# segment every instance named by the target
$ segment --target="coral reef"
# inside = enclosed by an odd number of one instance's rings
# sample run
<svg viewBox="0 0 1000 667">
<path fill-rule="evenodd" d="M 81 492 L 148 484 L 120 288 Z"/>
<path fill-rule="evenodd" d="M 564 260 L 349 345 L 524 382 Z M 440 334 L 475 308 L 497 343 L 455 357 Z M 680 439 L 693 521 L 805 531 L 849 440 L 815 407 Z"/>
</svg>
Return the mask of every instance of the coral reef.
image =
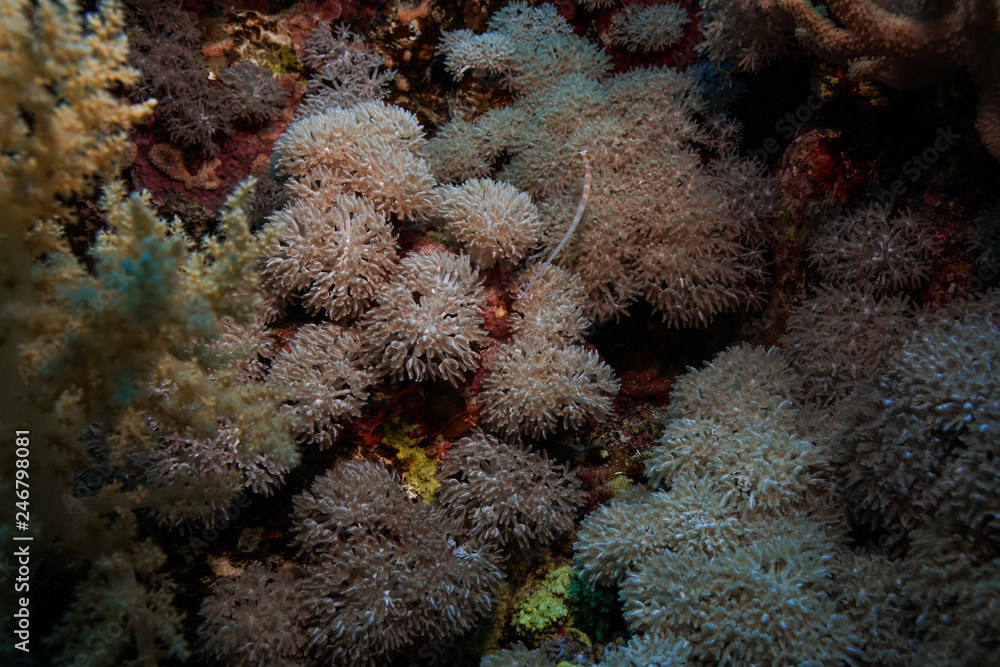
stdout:
<svg viewBox="0 0 1000 667">
<path fill-rule="evenodd" d="M 391 2 L 104 0 L 9 0 L 0 12 L 0 367 L 5 374 L 0 427 L 17 437 L 0 457 L 0 496 L 14 499 L 0 526 L 6 550 L 2 664 L 76 665 L 545 665 L 551 667 L 682 665 L 988 665 L 1000 640 L 1000 498 L 996 214 L 998 25 L 996 0 L 900 3 L 847 0 Z"/>
<path fill-rule="evenodd" d="M 580 150 L 587 149 L 593 168 L 593 184 L 581 227 L 555 261 L 573 271 L 587 285 L 586 315 L 600 321 L 621 318 L 641 295 L 671 324 L 706 326 L 716 314 L 756 302 L 763 263 L 749 240 L 757 223 L 746 215 L 742 204 L 701 162 L 696 151 L 706 144 L 718 149 L 735 140 L 730 131 L 714 132 L 701 124 L 695 115 L 706 109 L 690 77 L 672 70 L 635 70 L 608 79 L 606 58 L 589 43 L 570 34 L 569 26 L 546 4 L 534 9 L 516 1 L 492 16 L 489 30 L 507 39 L 514 48 L 511 61 L 495 70 L 517 94 L 515 106 L 489 111 L 471 122 L 459 118 L 444 126 L 424 149 L 438 177 L 445 181 L 493 175 L 535 196 L 545 228 L 544 239 L 550 250 L 559 240 L 578 203 L 582 177 L 564 168 Z M 753 207 L 757 222 L 769 217 L 772 203 L 765 196 Z M 451 57 L 464 42 L 461 36 L 445 42 Z M 748 169 L 743 173 L 764 191 L 763 179 Z M 498 170 L 493 164 L 501 153 L 509 157 Z M 467 66 L 482 67 L 482 57 Z"/>
</svg>

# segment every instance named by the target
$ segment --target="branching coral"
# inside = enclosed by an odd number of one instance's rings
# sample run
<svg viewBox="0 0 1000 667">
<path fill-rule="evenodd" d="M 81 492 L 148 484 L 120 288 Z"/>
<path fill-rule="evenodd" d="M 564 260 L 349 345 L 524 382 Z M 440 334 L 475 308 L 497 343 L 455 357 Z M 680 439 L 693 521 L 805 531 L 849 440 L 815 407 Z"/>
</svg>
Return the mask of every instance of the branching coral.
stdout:
<svg viewBox="0 0 1000 667">
<path fill-rule="evenodd" d="M 182 629 L 183 618 L 172 605 L 176 584 L 164 571 L 168 556 L 150 539 L 140 540 L 131 513 L 119 518 L 114 528 L 117 545 L 94 560 L 88 576 L 77 588 L 76 597 L 67 610 L 62 624 L 45 642 L 55 650 L 56 659 L 63 664 L 74 664 L 81 655 L 89 658 L 91 664 L 101 667 L 141 667 L 153 661 L 170 659 L 182 661 L 190 656 Z M 87 525 L 92 529 L 97 528 L 96 523 Z"/>
<path fill-rule="evenodd" d="M 481 432 L 461 440 L 449 450 L 448 457 L 438 473 L 441 483 L 438 499 L 452 513 L 459 517 L 477 538 L 499 545 L 515 542 L 524 550 L 533 542 L 545 545 L 573 526 L 574 510 L 583 502 L 577 475 L 561 466 L 551 463 L 545 455 L 530 451 L 522 445 L 503 443 Z"/>
<path fill-rule="evenodd" d="M 485 292 L 479 284 L 477 272 L 471 266 L 468 257 L 435 250 L 409 255 L 403 259 L 391 281 L 378 292 L 374 305 L 362 323 L 366 333 L 365 348 L 375 358 L 381 357 L 381 368 L 397 377 L 407 377 L 414 380 L 444 379 L 457 385 L 463 381 L 465 373 L 478 365 L 478 348 L 487 337 L 482 327 L 482 312 L 485 307 Z"/>
<path fill-rule="evenodd" d="M 316 653 L 336 664 L 361 665 L 380 663 L 397 650 L 418 639 L 441 640 L 466 631 L 477 617 L 489 611 L 500 576 L 494 551 L 466 538 L 458 523 L 446 516 L 442 510 L 405 497 L 397 478 L 379 464 L 349 460 L 318 478 L 309 491 L 296 498 L 294 515 L 300 544 L 309 550 L 313 568 L 311 576 L 301 584 L 306 606 L 305 626 Z"/>
<path fill-rule="evenodd" d="M 889 10 L 872 0 L 826 0 L 832 16 L 821 15 L 809 0 L 778 0 L 805 32 L 807 39 L 824 52 L 840 59 L 852 60 L 854 73 L 861 76 L 876 76 L 897 87 L 912 87 L 934 83 L 934 75 L 946 67 L 965 67 L 980 86 L 976 125 L 985 146 L 995 158 L 1000 159 L 1000 13 L 994 0 L 932 0 L 914 5 L 914 10 L 907 11 L 907 4 Z"/>
</svg>

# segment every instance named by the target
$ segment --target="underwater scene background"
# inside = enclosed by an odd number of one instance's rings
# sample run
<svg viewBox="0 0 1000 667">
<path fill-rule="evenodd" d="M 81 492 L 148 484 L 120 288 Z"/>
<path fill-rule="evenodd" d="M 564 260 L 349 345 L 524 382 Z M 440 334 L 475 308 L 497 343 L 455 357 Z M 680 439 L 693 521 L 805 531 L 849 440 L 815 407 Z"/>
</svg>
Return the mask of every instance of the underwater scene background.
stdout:
<svg viewBox="0 0 1000 667">
<path fill-rule="evenodd" d="M 989 666 L 1000 652 L 1000 4 L 995 0 L 694 0 L 674 1 L 318 0 L 1 0 L 0 5 L 0 364 L 3 375 L 0 548 L 4 665 L 643 667 L 674 665 Z"/>
</svg>

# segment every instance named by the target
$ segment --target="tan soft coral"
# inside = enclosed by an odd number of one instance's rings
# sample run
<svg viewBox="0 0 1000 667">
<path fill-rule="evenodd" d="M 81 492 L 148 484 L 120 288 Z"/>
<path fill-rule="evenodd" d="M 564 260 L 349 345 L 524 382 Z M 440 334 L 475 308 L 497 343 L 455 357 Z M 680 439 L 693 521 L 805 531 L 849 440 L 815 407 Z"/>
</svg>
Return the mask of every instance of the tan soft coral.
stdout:
<svg viewBox="0 0 1000 667">
<path fill-rule="evenodd" d="M 362 323 L 366 333 L 365 347 L 369 354 L 382 359 L 381 368 L 396 377 L 404 377 L 418 381 L 442 379 L 457 385 L 463 381 L 465 373 L 477 367 L 479 362 L 479 348 L 486 340 L 483 322 L 486 294 L 479 282 L 478 273 L 471 266 L 468 256 L 434 250 L 409 255 L 400 262 L 399 270 L 389 283 L 378 292 L 374 305 Z"/>
<path fill-rule="evenodd" d="M 376 210 L 368 200 L 357 196 L 336 193 L 325 196 L 318 195 L 296 199 L 271 218 L 282 230 L 270 257 L 266 260 L 262 273 L 267 285 L 273 293 L 284 298 L 300 296 L 304 307 L 313 314 L 322 313 L 334 321 L 359 316 L 370 304 L 379 288 L 386 283 L 397 258 L 396 240 L 385 214 Z"/>
</svg>

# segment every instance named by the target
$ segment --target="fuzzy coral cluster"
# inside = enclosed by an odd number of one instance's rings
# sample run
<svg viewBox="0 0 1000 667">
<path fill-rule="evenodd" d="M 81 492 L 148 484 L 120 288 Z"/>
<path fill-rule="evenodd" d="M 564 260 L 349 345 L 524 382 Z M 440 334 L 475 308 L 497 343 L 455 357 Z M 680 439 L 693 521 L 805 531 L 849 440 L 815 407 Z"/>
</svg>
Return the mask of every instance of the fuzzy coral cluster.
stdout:
<svg viewBox="0 0 1000 667">
<path fill-rule="evenodd" d="M 435 182 L 428 167 L 416 153 L 424 141 L 422 129 L 415 115 L 396 106 L 374 100 L 346 108 L 339 107 L 306 116 L 289 127 L 276 144 L 279 168 L 289 178 L 286 188 L 292 197 L 318 197 L 322 200 L 331 200 L 338 194 L 358 194 L 369 200 L 376 210 L 406 218 L 428 213 L 437 204 L 438 198 L 433 189 Z"/>
<path fill-rule="evenodd" d="M 288 94 L 276 81 L 273 72 L 251 61 L 238 62 L 228 67 L 217 77 L 213 76 L 196 46 L 201 34 L 196 15 L 171 2 L 136 3 L 129 3 L 131 23 L 141 29 L 131 31 L 132 61 L 144 76 L 135 91 L 139 99 L 154 98 L 158 101 L 157 115 L 172 140 L 184 146 L 194 147 L 205 155 L 214 155 L 217 147 L 215 141 L 220 135 L 230 134 L 237 123 L 258 123 L 272 120 L 280 114 L 287 102 Z"/>
<path fill-rule="evenodd" d="M 439 212 L 449 232 L 463 245 L 476 265 L 482 268 L 488 268 L 501 259 L 517 264 L 524 256 L 526 249 L 531 248 L 538 239 L 541 229 L 538 210 L 529 196 L 506 183 L 483 179 L 471 179 L 457 186 L 442 186 L 439 190 L 442 200 Z"/>
<path fill-rule="evenodd" d="M 586 518 L 577 535 L 574 558 L 585 580 L 601 584 L 619 583 L 625 616 L 633 630 L 666 650 L 673 636 L 690 641 L 690 658 L 721 664 L 838 664 L 860 650 L 883 656 L 899 650 L 898 635 L 889 635 L 891 622 L 870 633 L 857 622 L 871 609 L 897 603 L 840 587 L 847 583 L 864 586 L 850 576 L 854 555 L 836 546 L 840 520 L 831 513 L 829 455 L 820 447 L 793 435 L 798 407 L 793 397 L 798 380 L 778 352 L 741 345 L 725 351 L 710 365 L 681 378 L 663 439 L 647 462 L 646 473 L 654 487 L 628 491 Z M 845 569 L 831 566 L 842 561 Z"/>
<path fill-rule="evenodd" d="M 375 303 L 366 316 L 363 325 L 366 335 L 365 347 L 373 357 L 381 356 L 380 368 L 394 376 L 419 381 L 442 378 L 457 385 L 463 381 L 465 373 L 477 367 L 479 360 L 478 349 L 487 337 L 482 325 L 482 312 L 485 307 L 485 295 L 476 272 L 467 256 L 435 250 L 409 255 L 402 260 L 394 277 L 376 296 Z"/>
<path fill-rule="evenodd" d="M 282 407 L 283 411 L 295 417 L 297 439 L 314 443 L 321 447 L 330 446 L 336 438 L 345 419 L 358 416 L 366 398 L 369 387 L 379 379 L 369 367 L 369 358 L 363 350 L 363 344 L 359 332 L 328 323 L 304 325 L 290 344 L 275 356 L 267 380 L 269 384 L 284 387 L 292 399 Z"/>
<path fill-rule="evenodd" d="M 593 180 L 580 227 L 554 261 L 576 273 L 586 286 L 585 314 L 592 320 L 618 319 L 638 298 L 645 298 L 672 325 L 706 326 L 715 315 L 756 302 L 764 265 L 752 239 L 760 225 L 770 216 L 778 193 L 755 169 L 733 169 L 739 161 L 721 154 L 736 139 L 727 123 L 702 122 L 708 107 L 698 94 L 694 77 L 669 70 L 636 70 L 609 78 L 606 56 L 575 35 L 549 4 L 532 9 L 516 1 L 490 18 L 488 34 L 501 36 L 513 46 L 513 57 L 495 70 L 517 94 L 514 106 L 492 110 L 471 121 L 457 118 L 444 125 L 424 149 L 438 177 L 445 181 L 490 176 L 509 183 L 534 197 L 541 213 L 544 246 L 549 251 L 557 245 L 579 205 L 584 172 L 577 153 L 588 150 Z M 748 200 L 730 189 L 721 173 L 730 172 L 750 181 L 757 198 Z M 450 55 L 456 54 L 466 38 L 457 37 L 445 43 Z M 699 150 L 715 151 L 719 159 L 704 166 Z"/>
<path fill-rule="evenodd" d="M 417 639 L 441 640 L 462 633 L 491 608 L 493 596 L 501 577 L 494 550 L 470 538 L 441 509 L 407 498 L 400 487 L 398 478 L 379 464 L 349 460 L 316 479 L 309 492 L 296 497 L 294 515 L 299 541 L 313 565 L 311 576 L 302 582 L 308 639 L 320 656 L 337 664 L 367 664 L 381 660 Z"/>
<path fill-rule="evenodd" d="M 790 15 L 780 5 L 779 0 L 702 0 L 704 11 L 699 22 L 699 27 L 704 37 L 697 47 L 715 66 L 722 67 L 728 62 L 739 71 L 755 72 L 787 52 L 794 23 Z"/>
<path fill-rule="evenodd" d="M 249 667 L 298 667 L 306 664 L 305 653 L 307 645 L 305 631 L 296 623 L 302 602 L 296 588 L 296 577 L 288 572 L 272 572 L 266 566 L 254 564 L 232 578 L 221 577 L 213 584 L 211 593 L 203 603 L 199 614 L 205 619 L 198 628 L 201 651 L 220 660 Z"/>
<path fill-rule="evenodd" d="M 892 354 L 897 350 L 912 324 L 909 298 L 903 295 L 878 296 L 870 286 L 861 288 L 828 286 L 819 289 L 815 297 L 806 301 L 790 315 L 787 325 L 786 348 L 788 356 L 804 378 L 804 394 L 807 399 L 828 403 L 851 392 L 858 384 L 869 381 L 885 369 Z"/>
<path fill-rule="evenodd" d="M 618 391 L 619 383 L 612 370 L 594 351 L 579 344 L 586 322 L 581 309 L 582 285 L 572 273 L 551 267 L 544 268 L 541 278 L 514 306 L 516 318 L 513 327 L 516 334 L 510 341 L 493 347 L 484 361 L 486 372 L 479 398 L 483 421 L 489 428 L 513 437 L 546 438 L 558 429 L 578 428 L 591 419 L 602 421 L 611 414 L 612 400 Z"/>
<path fill-rule="evenodd" d="M 850 498 L 857 504 L 860 513 L 867 513 L 875 522 L 912 527 L 932 517 L 951 528 L 992 540 L 998 539 L 1000 496 L 995 483 L 997 430 L 1000 423 L 1000 407 L 996 371 L 999 335 L 996 320 L 996 293 L 991 293 L 958 318 L 945 313 L 928 317 L 890 361 L 886 370 L 874 381 L 874 387 L 851 402 L 845 402 L 838 414 L 843 429 L 840 435 L 845 448 L 845 481 Z"/>
<path fill-rule="evenodd" d="M 612 43 L 626 48 L 632 51 L 651 52 L 663 51 L 680 41 L 683 36 L 683 29 L 690 21 L 685 9 L 678 4 L 629 5 L 614 16 L 608 35 Z"/>
<path fill-rule="evenodd" d="M 910 212 L 906 211 L 893 215 L 886 204 L 870 204 L 858 210 L 826 222 L 813 240 L 810 248 L 809 261 L 818 271 L 825 283 L 850 283 L 860 287 L 870 286 L 878 296 L 917 286 L 927 279 L 931 268 L 930 262 L 935 240 L 933 232 Z"/>
<path fill-rule="evenodd" d="M 389 83 L 395 78 L 395 71 L 385 67 L 385 60 L 377 50 L 357 35 L 342 26 L 332 29 L 327 25 L 320 25 L 311 32 L 303 47 L 300 62 L 313 71 L 307 82 L 307 94 L 297 113 L 298 118 L 329 112 L 337 108 L 348 108 L 359 104 L 382 99 L 387 95 Z"/>
<path fill-rule="evenodd" d="M 384 213 L 377 211 L 369 200 L 358 196 L 339 193 L 328 196 L 319 194 L 295 199 L 270 218 L 283 227 L 275 249 L 262 268 L 262 275 L 270 291 L 285 300 L 296 297 L 309 312 L 322 314 L 334 321 L 349 320 L 361 314 L 372 301 L 376 292 L 386 281 L 398 258 L 393 230 Z"/>
<path fill-rule="evenodd" d="M 545 545 L 572 527 L 575 509 L 582 503 L 582 494 L 577 476 L 562 466 L 552 463 L 544 453 L 532 451 L 521 445 L 504 443 L 492 436 L 480 432 L 462 439 L 450 449 L 446 463 L 437 471 L 442 484 L 438 494 L 440 502 L 463 520 L 472 534 L 485 541 L 501 545 L 514 542 L 523 549 L 534 543 Z"/>
</svg>

